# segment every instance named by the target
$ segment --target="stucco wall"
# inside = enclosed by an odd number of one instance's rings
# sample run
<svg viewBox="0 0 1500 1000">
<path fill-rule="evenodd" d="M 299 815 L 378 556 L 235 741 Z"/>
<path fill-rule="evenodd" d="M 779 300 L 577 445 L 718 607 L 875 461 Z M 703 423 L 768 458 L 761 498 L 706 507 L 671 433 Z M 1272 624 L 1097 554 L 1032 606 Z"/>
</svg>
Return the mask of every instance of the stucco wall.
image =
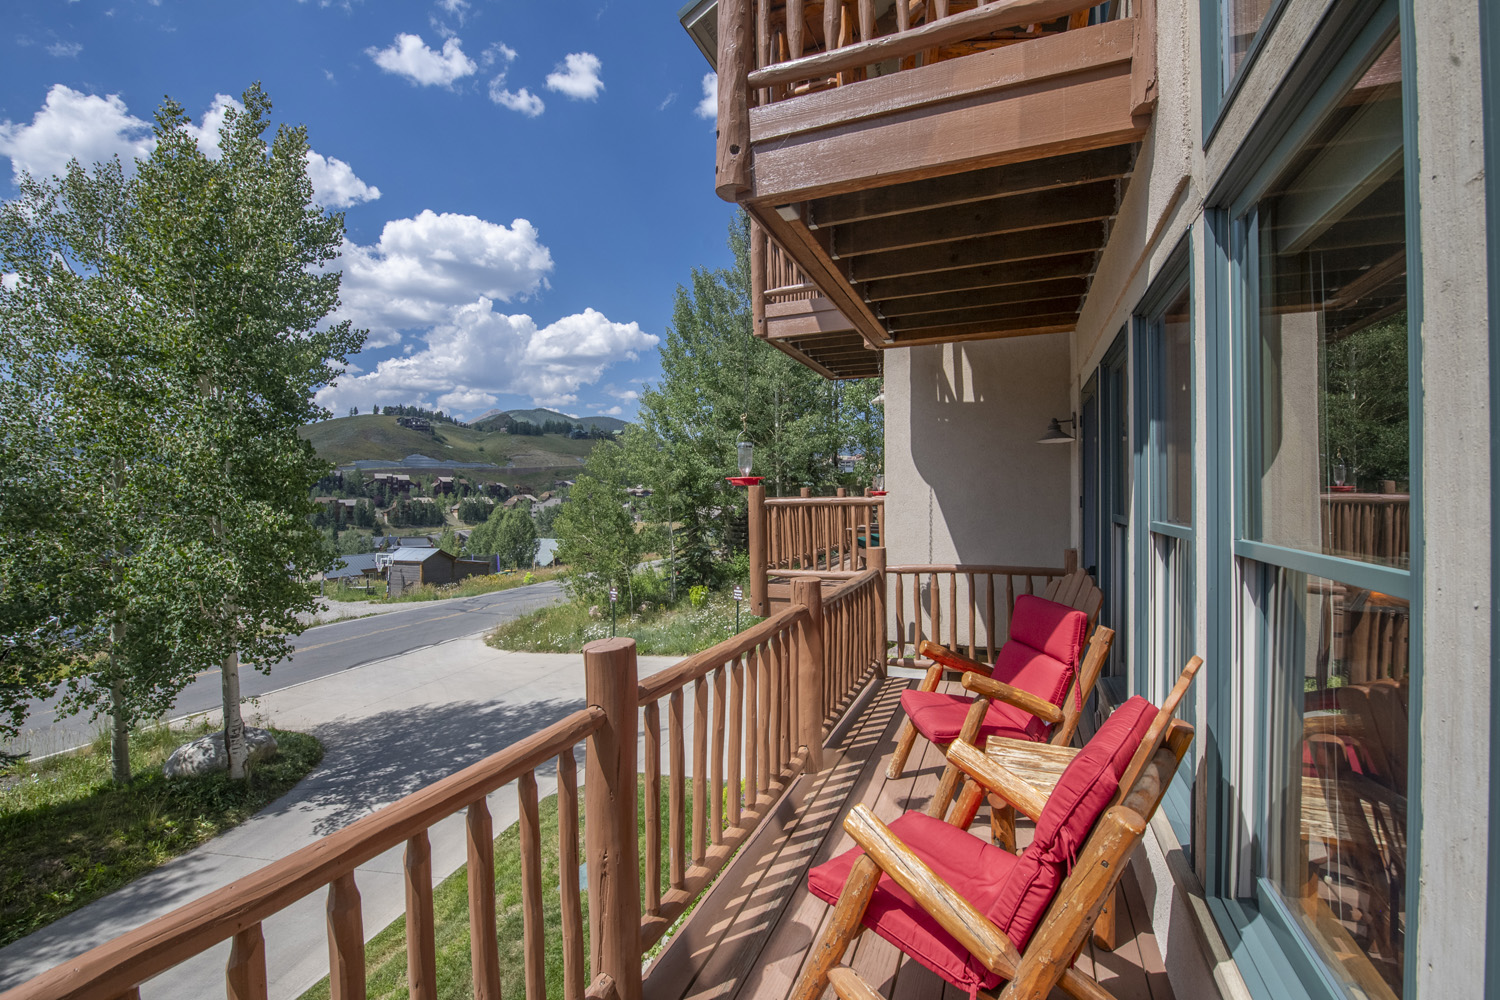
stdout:
<svg viewBox="0 0 1500 1000">
<path fill-rule="evenodd" d="M 1061 334 L 888 351 L 885 361 L 889 543 L 889 563 L 983 563 L 1059 565 L 1070 538 L 1071 511 L 1077 502 L 1069 484 L 1072 448 L 1036 444 L 1052 418 L 1067 418 L 1071 411 L 1068 386 L 1069 337 Z"/>
<path fill-rule="evenodd" d="M 1422 538 L 1423 542 L 1420 749 L 1410 765 L 1420 774 L 1420 867 L 1408 880 L 1417 886 L 1416 946 L 1407 959 L 1415 964 L 1418 997 L 1477 997 L 1484 994 L 1489 802 L 1477 791 L 1489 769 L 1491 552 L 1488 331 L 1484 170 L 1478 2 L 1474 0 L 1421 0 L 1415 22 L 1420 221 L 1422 248 Z"/>
</svg>

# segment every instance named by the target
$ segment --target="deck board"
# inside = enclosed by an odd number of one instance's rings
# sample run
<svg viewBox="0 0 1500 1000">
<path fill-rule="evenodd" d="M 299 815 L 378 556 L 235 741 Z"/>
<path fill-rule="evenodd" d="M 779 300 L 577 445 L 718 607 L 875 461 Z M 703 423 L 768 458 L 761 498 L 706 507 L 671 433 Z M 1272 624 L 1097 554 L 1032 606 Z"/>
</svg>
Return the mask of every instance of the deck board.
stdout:
<svg viewBox="0 0 1500 1000">
<path fill-rule="evenodd" d="M 925 809 L 947 763 L 938 749 L 921 740 L 902 778 L 890 781 L 884 773 L 902 719 L 898 698 L 909 682 L 893 679 L 873 686 L 857 701 L 839 736 L 825 752 L 825 771 L 798 780 L 779 810 L 783 822 L 759 830 L 649 970 L 644 984 L 647 1000 L 785 1000 L 832 909 L 806 890 L 806 871 L 853 845 L 841 827 L 843 818 L 855 803 L 870 803 L 878 816 L 889 821 L 906 809 Z M 1095 975 L 1120 1000 L 1173 1000 L 1140 890 L 1126 874 L 1120 945 L 1113 954 L 1086 947 L 1079 960 L 1080 968 Z M 913 961 L 904 961 L 896 948 L 874 934 L 864 934 L 844 959 L 874 987 L 893 1000 L 967 1000 L 967 996 Z M 1016 831 L 1022 844 L 1030 840 L 1030 823 L 1021 823 Z M 974 829 L 988 825 L 982 812 Z"/>
</svg>

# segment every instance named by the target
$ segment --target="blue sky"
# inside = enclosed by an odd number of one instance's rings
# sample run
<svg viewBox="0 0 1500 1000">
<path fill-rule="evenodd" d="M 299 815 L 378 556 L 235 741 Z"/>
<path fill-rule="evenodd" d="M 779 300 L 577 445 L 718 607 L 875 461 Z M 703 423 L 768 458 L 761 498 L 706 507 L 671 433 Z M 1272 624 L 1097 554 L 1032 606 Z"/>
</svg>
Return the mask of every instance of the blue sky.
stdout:
<svg viewBox="0 0 1500 1000">
<path fill-rule="evenodd" d="M 257 0 L 253 4 L 186 0 L 8 0 L 0 77 L 0 197 L 14 197 L 14 171 L 52 172 L 73 155 L 88 163 L 118 152 L 127 158 L 149 149 L 149 122 L 163 95 L 171 95 L 206 129 L 199 143 L 209 146 L 225 102 L 259 79 L 273 100 L 276 120 L 307 125 L 313 157 L 309 167 L 320 201 L 346 214 L 344 312 L 372 335 L 341 384 L 319 397 L 336 413 L 388 403 L 420 403 L 471 418 L 488 409 L 549 405 L 570 413 L 633 416 L 641 383 L 659 376 L 656 343 L 664 339 L 675 288 L 695 265 L 726 266 L 725 233 L 732 209 L 713 195 L 713 126 L 703 107 L 708 66 L 676 20 L 677 3 L 634 0 L 427 0 L 423 2 Z"/>
</svg>

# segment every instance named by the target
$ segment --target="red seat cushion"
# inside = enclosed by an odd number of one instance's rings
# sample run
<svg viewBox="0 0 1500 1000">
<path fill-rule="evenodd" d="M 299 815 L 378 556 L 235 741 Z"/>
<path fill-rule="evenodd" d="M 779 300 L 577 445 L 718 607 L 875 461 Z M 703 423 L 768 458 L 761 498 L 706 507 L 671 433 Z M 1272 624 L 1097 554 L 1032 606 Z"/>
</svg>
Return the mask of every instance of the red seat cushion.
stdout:
<svg viewBox="0 0 1500 1000">
<path fill-rule="evenodd" d="M 945 822 L 910 811 L 889 825 L 892 832 L 956 891 L 987 916 L 996 908 L 1002 891 L 1023 862 L 1011 854 Z M 863 924 L 944 979 L 966 991 L 994 988 L 1000 981 L 921 908 L 908 893 L 887 876 L 882 876 L 863 919 Z M 813 894 L 829 903 L 835 903 L 857 858 L 864 852 L 856 847 L 811 870 L 808 885 Z M 1011 938 L 1021 948 L 1035 922 L 1024 936 Z M 1003 931 L 1007 925 L 997 922 Z"/>
<path fill-rule="evenodd" d="M 902 708 L 920 733 L 933 743 L 946 744 L 958 737 L 972 702 L 971 696 L 907 690 L 901 696 Z M 976 739 L 979 746 L 992 734 L 1041 743 L 1047 736 L 1048 726 L 1041 720 L 1021 710 L 1000 702 L 991 702 Z"/>
<path fill-rule="evenodd" d="M 1034 839 L 1026 853 L 1036 852 L 1040 860 L 1071 863 L 1106 806 L 1118 789 L 1120 780 L 1156 715 L 1157 708 L 1141 696 L 1134 696 L 1117 708 L 1062 773 L 1036 823 Z"/>
<path fill-rule="evenodd" d="M 1009 636 L 1072 667 L 1077 666 L 1086 639 L 1087 617 L 1084 612 L 1031 595 L 1023 595 L 1017 598 L 1009 626 Z"/>
</svg>

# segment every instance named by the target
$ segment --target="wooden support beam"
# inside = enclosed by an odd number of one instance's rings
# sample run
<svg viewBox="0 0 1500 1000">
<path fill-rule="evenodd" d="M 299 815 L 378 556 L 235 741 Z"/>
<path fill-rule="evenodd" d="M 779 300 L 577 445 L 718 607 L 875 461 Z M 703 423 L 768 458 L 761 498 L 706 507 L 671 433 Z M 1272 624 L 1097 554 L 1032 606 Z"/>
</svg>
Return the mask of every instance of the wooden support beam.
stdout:
<svg viewBox="0 0 1500 1000">
<path fill-rule="evenodd" d="M 1098 251 L 1105 243 L 1107 232 L 1103 221 L 1093 221 L 975 239 L 948 244 L 867 255 L 851 260 L 849 273 L 852 281 L 860 283 L 881 279 L 933 273 L 954 269 L 1044 258 L 1065 254 Z"/>
<path fill-rule="evenodd" d="M 749 94 L 745 79 L 753 67 L 754 55 L 750 10 L 751 0 L 718 0 L 718 84 L 716 170 L 716 194 L 726 201 L 735 201 L 751 187 L 751 138 L 749 118 Z"/>
<path fill-rule="evenodd" d="M 948 271 L 936 274 L 873 281 L 860 284 L 858 289 L 868 301 L 884 303 L 894 299 L 1020 285 L 1063 278 L 1086 278 L 1092 274 L 1097 256 L 1095 251 L 1085 252 L 1000 265 L 991 265 Z"/>
<path fill-rule="evenodd" d="M 905 347 L 979 340 L 1069 332 L 1076 328 L 1077 314 L 1051 314 L 1013 323 L 999 322 L 992 324 L 970 324 L 962 326 L 933 328 L 898 337 L 893 347 Z"/>
<path fill-rule="evenodd" d="M 978 307 L 971 309 L 933 314 L 919 314 L 904 316 L 890 322 L 890 327 L 898 337 L 908 332 L 973 324 L 1028 320 L 1034 317 L 1065 313 L 1077 315 L 1083 301 L 1079 295 L 1022 303 L 996 306 Z"/>
<path fill-rule="evenodd" d="M 807 220 L 810 228 L 822 228 L 1024 194 L 1031 194 L 1126 177 L 1132 171 L 1135 149 L 1130 145 L 1121 145 L 1069 155 L 1019 163 L 893 185 L 826 198 L 810 203 Z"/>
<path fill-rule="evenodd" d="M 1077 276 L 1028 283 L 977 289 L 965 292 L 931 294 L 883 300 L 879 305 L 882 314 L 892 326 L 898 325 L 898 317 L 947 313 L 984 306 L 993 306 L 1066 297 L 1082 297 L 1089 286 L 1086 278 Z"/>
<path fill-rule="evenodd" d="M 874 348 L 890 341 L 889 333 L 862 298 L 855 294 L 844 272 L 831 258 L 819 238 L 809 231 L 801 221 L 789 221 L 772 206 L 746 205 L 750 214 L 761 222 L 769 236 L 777 242 L 810 280 L 814 281 L 867 342 Z"/>
<path fill-rule="evenodd" d="M 1052 195 L 1005 197 L 951 208 L 837 227 L 833 231 L 832 247 L 836 259 L 951 242 L 1113 217 L 1117 213 L 1120 194 L 1119 182 L 1111 179 L 1072 189 L 1064 196 Z"/>
</svg>

